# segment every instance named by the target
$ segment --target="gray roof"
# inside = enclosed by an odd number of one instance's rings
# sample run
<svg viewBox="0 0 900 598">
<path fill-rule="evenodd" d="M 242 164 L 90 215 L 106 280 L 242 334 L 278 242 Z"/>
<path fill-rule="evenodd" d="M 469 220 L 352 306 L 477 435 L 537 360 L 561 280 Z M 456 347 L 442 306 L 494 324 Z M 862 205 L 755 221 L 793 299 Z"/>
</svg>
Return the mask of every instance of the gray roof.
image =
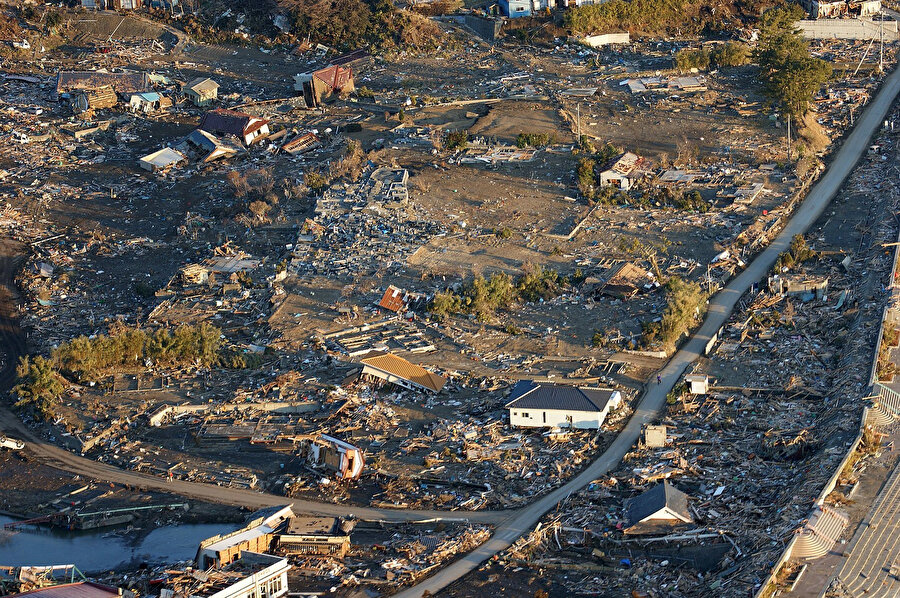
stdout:
<svg viewBox="0 0 900 598">
<path fill-rule="evenodd" d="M 633 498 L 629 500 L 626 507 L 626 515 L 629 527 L 635 525 L 647 517 L 666 507 L 692 522 L 692 517 L 688 509 L 688 495 L 669 484 L 667 480 Z"/>
<path fill-rule="evenodd" d="M 506 408 L 539 409 L 593 412 L 603 412 L 617 391 L 610 389 L 587 387 L 578 387 L 569 385 L 545 383 L 539 383 L 527 380 L 522 380 L 515 385 L 511 392 Z"/>
<path fill-rule="evenodd" d="M 220 87 L 216 82 L 211 79 L 204 77 L 200 77 L 193 80 L 187 84 L 186 88 L 194 91 L 198 93 L 205 91 L 215 91 Z"/>
</svg>

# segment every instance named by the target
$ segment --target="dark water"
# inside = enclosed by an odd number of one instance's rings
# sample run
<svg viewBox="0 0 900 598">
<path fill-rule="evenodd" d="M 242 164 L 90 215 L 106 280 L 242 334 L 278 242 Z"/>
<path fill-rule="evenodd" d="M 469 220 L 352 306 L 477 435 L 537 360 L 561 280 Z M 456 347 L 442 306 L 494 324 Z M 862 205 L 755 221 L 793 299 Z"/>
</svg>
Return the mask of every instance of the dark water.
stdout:
<svg viewBox="0 0 900 598">
<path fill-rule="evenodd" d="M 224 524 L 193 524 L 164 526 L 156 528 L 134 545 L 119 536 L 111 535 L 116 529 L 107 529 L 73 532 L 43 527 L 31 527 L 9 532 L 2 530 L 2 525 L 14 519 L 0 515 L 0 565 L 16 566 L 31 565 L 74 564 L 84 573 L 96 573 L 142 563 L 157 564 L 193 559 L 200 541 L 217 534 L 233 531 L 236 526 Z"/>
</svg>

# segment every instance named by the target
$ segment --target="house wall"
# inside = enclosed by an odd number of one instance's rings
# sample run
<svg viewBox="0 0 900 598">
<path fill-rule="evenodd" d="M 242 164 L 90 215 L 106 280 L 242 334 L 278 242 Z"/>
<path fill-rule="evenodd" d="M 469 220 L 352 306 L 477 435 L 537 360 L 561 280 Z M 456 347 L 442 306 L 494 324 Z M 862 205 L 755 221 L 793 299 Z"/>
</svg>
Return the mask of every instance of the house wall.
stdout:
<svg viewBox="0 0 900 598">
<path fill-rule="evenodd" d="M 628 176 L 620 174 L 610 170 L 602 172 L 600 176 L 600 185 L 603 186 L 611 185 L 621 190 L 625 190 L 626 191 L 630 189 L 632 185 L 632 181 Z"/>
<path fill-rule="evenodd" d="M 509 407 L 510 425 L 524 427 L 555 427 L 566 428 L 571 427 L 581 429 L 597 429 L 602 425 L 611 409 L 615 409 L 621 405 L 621 394 L 616 390 L 602 412 L 594 412 L 540 409 L 526 409 L 515 407 Z"/>
<path fill-rule="evenodd" d="M 185 91 L 185 96 L 190 99 L 194 106 L 203 107 L 211 104 L 216 97 L 215 93 L 201 95 L 190 89 Z"/>
<path fill-rule="evenodd" d="M 532 13 L 531 4 L 531 0 L 500 0 L 499 3 L 503 14 L 511 18 L 526 17 L 530 17 Z"/>
<path fill-rule="evenodd" d="M 244 136 L 244 140 L 247 145 L 249 145 L 256 139 L 261 136 L 268 135 L 270 131 L 269 130 L 268 124 L 263 124 L 260 128 L 253 132 L 249 134 Z"/>
<path fill-rule="evenodd" d="M 558 427 L 563 428 L 572 427 L 580 429 L 596 429 L 600 427 L 605 419 L 607 412 L 591 412 L 575 411 L 510 408 L 510 425 L 521 427 Z M 572 420 L 571 425 L 568 420 L 570 416 Z"/>
<path fill-rule="evenodd" d="M 263 553 L 269 550 L 274 538 L 274 534 L 269 533 L 267 534 L 261 534 L 249 540 L 241 542 L 218 551 L 213 551 L 209 549 L 201 549 L 197 559 L 199 566 L 203 568 L 208 568 L 213 565 L 222 566 L 229 564 L 238 559 L 241 555 L 242 551 L 247 551 Z"/>
<path fill-rule="evenodd" d="M 360 375 L 365 376 L 371 376 L 399 386 L 413 390 L 417 388 L 414 384 L 405 379 L 371 367 L 365 364 Z"/>
</svg>

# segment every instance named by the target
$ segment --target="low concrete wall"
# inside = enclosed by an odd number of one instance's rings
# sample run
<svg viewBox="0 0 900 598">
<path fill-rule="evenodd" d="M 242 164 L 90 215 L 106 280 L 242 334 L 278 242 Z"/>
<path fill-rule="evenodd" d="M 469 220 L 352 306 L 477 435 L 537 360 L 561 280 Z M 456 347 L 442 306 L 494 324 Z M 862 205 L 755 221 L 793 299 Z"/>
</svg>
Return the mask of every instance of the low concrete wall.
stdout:
<svg viewBox="0 0 900 598">
<path fill-rule="evenodd" d="M 896 41 L 900 38 L 898 34 L 898 23 L 894 21 L 877 22 L 865 19 L 820 19 L 816 20 L 800 20 L 796 24 L 803 36 L 809 39 L 832 39 L 877 40 L 881 39 L 883 25 L 883 38 L 885 42 Z"/>
</svg>

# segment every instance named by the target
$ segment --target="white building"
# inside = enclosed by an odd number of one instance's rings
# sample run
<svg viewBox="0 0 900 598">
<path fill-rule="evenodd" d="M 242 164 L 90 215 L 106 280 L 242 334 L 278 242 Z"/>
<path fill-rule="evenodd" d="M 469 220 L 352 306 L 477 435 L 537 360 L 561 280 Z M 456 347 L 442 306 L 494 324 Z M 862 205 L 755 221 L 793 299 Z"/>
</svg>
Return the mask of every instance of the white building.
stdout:
<svg viewBox="0 0 900 598">
<path fill-rule="evenodd" d="M 215 569 L 189 571 L 184 575 L 170 581 L 167 588 L 161 589 L 160 598 L 174 598 L 184 596 L 195 598 L 279 598 L 288 594 L 288 579 L 287 574 L 291 567 L 286 558 L 272 555 L 248 551 L 242 551 L 239 559 L 224 567 Z"/>
<path fill-rule="evenodd" d="M 635 154 L 630 152 L 626 152 L 614 160 L 600 175 L 600 185 L 605 186 L 610 185 L 624 191 L 628 191 L 641 176 L 639 168 L 643 160 Z"/>
<path fill-rule="evenodd" d="M 514 386 L 510 395 L 511 400 L 505 405 L 509 411 L 510 425 L 524 427 L 549 427 L 591 429 L 597 429 L 602 425 L 610 411 L 620 406 L 622 399 L 620 393 L 616 390 L 593 387 L 581 387 L 558 384 L 547 384 L 530 381 L 521 381 Z"/>
</svg>

